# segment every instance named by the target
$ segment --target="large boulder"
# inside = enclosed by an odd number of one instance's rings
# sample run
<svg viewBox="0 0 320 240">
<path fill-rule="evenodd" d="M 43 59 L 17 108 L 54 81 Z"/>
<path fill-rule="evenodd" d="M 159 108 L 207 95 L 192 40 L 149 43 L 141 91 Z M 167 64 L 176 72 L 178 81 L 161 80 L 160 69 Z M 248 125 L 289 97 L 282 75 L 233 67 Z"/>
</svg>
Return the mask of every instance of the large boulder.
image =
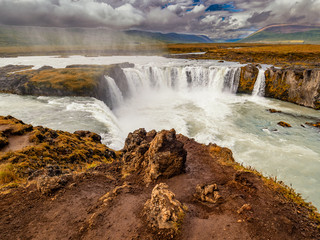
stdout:
<svg viewBox="0 0 320 240">
<path fill-rule="evenodd" d="M 150 182 L 159 178 L 169 178 L 184 172 L 186 157 L 187 154 L 183 147 L 185 145 L 176 139 L 176 133 L 174 129 L 169 131 L 163 130 L 157 133 L 154 131 L 146 132 L 143 128 L 129 134 L 125 142 L 125 146 L 123 150 L 125 153 L 123 157 L 124 165 L 124 169 L 123 167 L 124 174 L 137 173 L 143 178 L 145 182 Z"/>
<path fill-rule="evenodd" d="M 254 88 L 254 85 L 257 79 L 259 72 L 259 71 L 258 67 L 252 64 L 250 64 L 241 68 L 239 83 L 237 93 L 242 93 L 251 94 Z"/>
<path fill-rule="evenodd" d="M 158 230 L 165 229 L 174 234 L 179 230 L 179 227 L 183 221 L 185 214 L 185 208 L 179 201 L 175 199 L 175 194 L 168 189 L 168 185 L 164 184 L 165 183 L 160 183 L 154 187 L 152 192 L 151 197 L 144 205 L 143 214 L 149 226 L 154 230 Z"/>
</svg>

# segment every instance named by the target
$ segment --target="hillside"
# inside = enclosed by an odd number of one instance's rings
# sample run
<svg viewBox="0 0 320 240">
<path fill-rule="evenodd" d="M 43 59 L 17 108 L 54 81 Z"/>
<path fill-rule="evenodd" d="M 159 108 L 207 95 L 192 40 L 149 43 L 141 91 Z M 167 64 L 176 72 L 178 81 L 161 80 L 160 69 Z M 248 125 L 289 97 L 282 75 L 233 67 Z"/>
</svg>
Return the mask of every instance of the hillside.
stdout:
<svg viewBox="0 0 320 240">
<path fill-rule="evenodd" d="M 183 34 L 175 33 L 170 33 L 150 32 L 134 30 L 130 30 L 125 32 L 127 34 L 131 36 L 138 37 L 143 37 L 152 39 L 158 41 L 160 41 L 168 43 L 210 43 L 214 42 L 211 39 L 204 35 Z"/>
<path fill-rule="evenodd" d="M 299 44 L 316 44 L 320 43 L 320 26 L 312 26 L 294 25 L 283 24 L 279 25 L 274 25 L 268 26 L 259 30 L 253 34 L 239 41 L 245 43 L 281 43 L 288 44 L 286 43 Z"/>
<path fill-rule="evenodd" d="M 121 32 L 123 31 L 114 31 L 103 28 L 60 28 L 38 27 L 8 26 L 0 25 L 0 47 L 19 46 L 89 46 L 113 46 L 115 47 L 123 45 L 131 45 L 165 43 L 203 43 L 212 42 L 212 40 L 205 36 L 186 34 L 170 33 L 166 34 L 158 32 L 154 32 L 136 31 L 136 30 Z"/>
</svg>

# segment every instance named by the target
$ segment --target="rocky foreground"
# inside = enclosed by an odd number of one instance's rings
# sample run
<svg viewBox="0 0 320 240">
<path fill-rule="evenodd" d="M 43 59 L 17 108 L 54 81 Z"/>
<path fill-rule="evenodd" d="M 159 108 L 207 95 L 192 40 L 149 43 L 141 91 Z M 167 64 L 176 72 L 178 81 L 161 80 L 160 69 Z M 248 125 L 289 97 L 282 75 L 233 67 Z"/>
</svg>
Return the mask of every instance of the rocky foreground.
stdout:
<svg viewBox="0 0 320 240">
<path fill-rule="evenodd" d="M 0 117 L 0 239 L 320 239 L 320 217 L 313 206 L 304 202 L 293 190 L 262 175 L 251 169 L 246 169 L 235 162 L 229 149 L 220 147 L 214 144 L 204 145 L 178 134 L 174 130 L 157 132 L 141 129 L 129 134 L 121 151 L 115 151 L 101 144 L 99 135 L 84 131 L 78 131 L 73 134 L 25 124 L 14 117 Z"/>
</svg>

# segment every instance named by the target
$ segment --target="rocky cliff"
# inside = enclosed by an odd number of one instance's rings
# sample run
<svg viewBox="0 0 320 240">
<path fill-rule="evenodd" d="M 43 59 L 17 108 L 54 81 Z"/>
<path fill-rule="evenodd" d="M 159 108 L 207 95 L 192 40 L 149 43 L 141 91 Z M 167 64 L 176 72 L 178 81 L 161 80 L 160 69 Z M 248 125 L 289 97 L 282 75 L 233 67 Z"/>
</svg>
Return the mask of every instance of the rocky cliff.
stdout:
<svg viewBox="0 0 320 240">
<path fill-rule="evenodd" d="M 267 70 L 265 74 L 266 78 L 266 85 L 265 96 L 282 100 L 313 108 L 320 110 L 320 69 L 290 68 L 277 69 L 272 67 Z"/>
<path fill-rule="evenodd" d="M 320 69 L 316 68 L 311 69 L 299 67 L 289 67 L 280 69 L 275 67 L 271 67 L 266 70 L 265 75 L 266 80 L 265 95 L 267 97 L 273 98 L 294 103 L 319 110 L 320 108 Z M 241 75 L 239 83 L 238 93 L 247 93 L 251 94 L 258 74 L 258 67 L 251 64 L 241 68 Z"/>
<path fill-rule="evenodd" d="M 109 88 L 104 76 L 107 75 L 114 79 L 119 89 L 125 94 L 128 88 L 126 78 L 122 69 L 128 67 L 133 67 L 133 64 L 125 63 L 117 64 L 105 66 L 91 65 L 72 65 L 62 69 L 54 69 L 51 67 L 45 66 L 37 70 L 30 70 L 31 66 L 16 66 L 10 65 L 0 68 L 0 92 L 13 93 L 23 95 L 48 96 L 81 96 L 94 97 L 105 102 L 110 108 L 113 108 Z"/>
<path fill-rule="evenodd" d="M 129 86 L 122 68 L 134 67 L 134 64 L 124 63 L 106 66 L 88 65 L 72 65 L 62 69 L 54 69 L 50 67 L 43 67 L 37 70 L 30 70 L 31 66 L 14 66 L 10 65 L 0 69 L 0 92 L 14 93 L 23 95 L 50 96 L 83 96 L 94 97 L 106 103 L 111 109 L 114 108 L 108 83 L 105 78 L 106 75 L 112 78 L 122 93 L 123 97 L 127 97 L 130 91 L 128 91 Z M 265 73 L 265 79 L 266 83 L 264 96 L 290 102 L 320 110 L 320 68 L 287 67 L 282 69 L 271 67 Z M 251 94 L 258 76 L 260 65 L 249 64 L 241 68 L 239 84 L 237 93 Z M 190 82 L 190 76 L 186 77 Z"/>
<path fill-rule="evenodd" d="M 79 130 L 73 134 L 41 127 L 34 127 L 12 117 L 0 117 L 0 206 L 0 239 L 48 239 L 90 239 L 242 239 L 320 239 L 320 216 L 312 205 L 304 202 L 292 189 L 263 176 L 257 172 L 243 167 L 236 163 L 230 150 L 213 144 L 203 145 L 177 133 L 173 130 L 154 131 L 146 132 L 143 128 L 129 134 L 123 150 L 115 151 L 102 144 L 99 135 Z"/>
</svg>

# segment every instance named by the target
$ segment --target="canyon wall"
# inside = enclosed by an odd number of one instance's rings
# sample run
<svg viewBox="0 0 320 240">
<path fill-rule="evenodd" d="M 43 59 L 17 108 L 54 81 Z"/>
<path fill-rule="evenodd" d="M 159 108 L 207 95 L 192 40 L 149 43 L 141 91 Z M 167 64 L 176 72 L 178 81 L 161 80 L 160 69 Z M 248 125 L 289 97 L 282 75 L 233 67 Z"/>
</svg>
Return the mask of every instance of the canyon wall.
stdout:
<svg viewBox="0 0 320 240">
<path fill-rule="evenodd" d="M 294 103 L 319 110 L 320 108 L 320 69 L 315 69 L 297 68 L 291 67 L 279 69 L 274 67 L 270 67 L 265 72 L 265 97 L 273 98 Z M 251 64 L 241 68 L 241 72 L 238 89 L 237 93 L 244 93 L 251 94 L 258 75 L 258 66 Z"/>
</svg>

